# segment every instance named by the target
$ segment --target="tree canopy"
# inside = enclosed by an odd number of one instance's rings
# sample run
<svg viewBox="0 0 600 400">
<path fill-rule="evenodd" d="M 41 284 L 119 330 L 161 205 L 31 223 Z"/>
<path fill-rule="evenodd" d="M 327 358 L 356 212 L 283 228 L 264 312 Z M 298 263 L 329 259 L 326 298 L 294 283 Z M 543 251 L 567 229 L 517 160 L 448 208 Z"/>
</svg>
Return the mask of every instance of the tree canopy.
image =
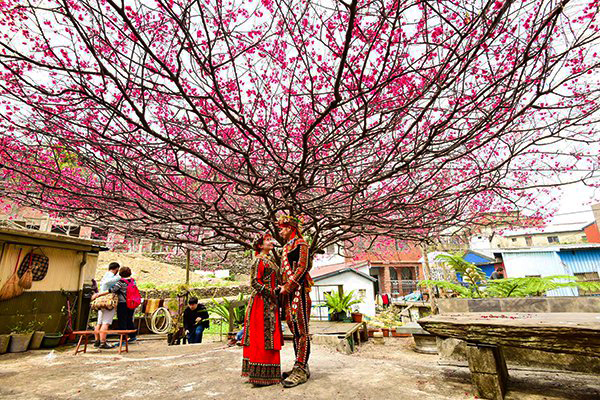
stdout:
<svg viewBox="0 0 600 400">
<path fill-rule="evenodd" d="M 304 214 L 312 250 L 360 236 L 376 235 L 418 241 L 446 228 L 469 223 L 481 212 L 528 206 L 543 213 L 539 198 L 552 176 L 580 168 L 591 170 L 595 161 L 590 145 L 599 139 L 593 126 L 598 110 L 598 83 L 590 79 L 600 60 L 594 49 L 599 37 L 597 1 L 539 0 L 348 0 L 344 1 L 238 0 L 63 0 L 34 2 L 7 0 L 0 2 L 2 34 L 0 38 L 0 162 L 6 195 L 27 204 L 87 221 L 98 221 L 129 233 L 221 248 L 233 245 L 248 246 L 257 231 L 274 231 L 277 213 Z"/>
</svg>

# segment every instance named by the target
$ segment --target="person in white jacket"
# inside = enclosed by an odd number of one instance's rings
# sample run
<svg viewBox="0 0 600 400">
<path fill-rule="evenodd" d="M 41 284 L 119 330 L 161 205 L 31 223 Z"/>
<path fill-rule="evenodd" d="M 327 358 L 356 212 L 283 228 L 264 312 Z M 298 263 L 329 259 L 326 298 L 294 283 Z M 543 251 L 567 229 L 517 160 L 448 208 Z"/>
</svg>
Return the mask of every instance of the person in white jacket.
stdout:
<svg viewBox="0 0 600 400">
<path fill-rule="evenodd" d="M 116 312 L 116 308 L 110 310 L 104 309 L 98 310 L 98 318 L 95 330 L 95 338 L 94 347 L 101 348 L 112 348 L 106 342 L 106 332 L 111 325 Z M 118 273 L 120 266 L 120 264 L 116 262 L 111 262 L 108 267 L 108 270 L 105 274 L 100 282 L 99 291 L 103 292 L 107 291 L 115 285 L 121 279 Z"/>
</svg>

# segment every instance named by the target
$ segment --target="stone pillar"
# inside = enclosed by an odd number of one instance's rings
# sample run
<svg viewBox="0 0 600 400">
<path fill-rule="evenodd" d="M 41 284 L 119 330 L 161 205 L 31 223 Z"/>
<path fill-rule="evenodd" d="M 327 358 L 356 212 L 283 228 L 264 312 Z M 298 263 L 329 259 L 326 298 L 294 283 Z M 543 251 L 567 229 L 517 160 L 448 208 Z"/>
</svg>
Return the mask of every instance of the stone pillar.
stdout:
<svg viewBox="0 0 600 400">
<path fill-rule="evenodd" d="M 403 280 L 402 273 L 402 268 L 400 267 L 394 267 L 394 269 L 396 272 L 397 281 L 398 287 L 398 292 L 400 296 L 404 296 L 406 294 L 403 292 L 402 281 Z"/>
<path fill-rule="evenodd" d="M 382 268 L 380 275 L 379 273 L 380 281 L 380 294 L 391 294 L 391 281 L 390 283 L 391 278 L 390 277 L 389 266 L 384 265 L 380 268 Z"/>
<path fill-rule="evenodd" d="M 506 392 L 506 388 L 508 380 L 508 373 L 503 353 L 501 347 L 492 345 L 472 344 L 468 344 L 467 349 L 467 356 L 473 384 L 477 390 L 479 397 L 492 400 L 503 400 Z"/>
</svg>

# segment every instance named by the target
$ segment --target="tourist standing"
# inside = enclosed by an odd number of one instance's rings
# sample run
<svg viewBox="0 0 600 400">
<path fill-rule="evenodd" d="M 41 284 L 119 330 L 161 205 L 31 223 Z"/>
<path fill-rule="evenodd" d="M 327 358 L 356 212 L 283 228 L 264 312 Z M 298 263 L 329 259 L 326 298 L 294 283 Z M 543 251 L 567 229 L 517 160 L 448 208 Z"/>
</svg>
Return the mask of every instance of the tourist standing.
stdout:
<svg viewBox="0 0 600 400">
<path fill-rule="evenodd" d="M 132 273 L 130 267 L 121 267 L 119 271 L 120 280 L 113 286 L 109 290 L 101 292 L 93 296 L 92 299 L 112 293 L 116 293 L 118 297 L 117 312 L 116 310 L 119 330 L 136 330 L 133 320 L 135 309 L 136 307 L 130 308 L 128 304 L 128 289 L 129 285 L 135 286 L 135 282 L 133 278 L 131 278 Z M 129 333 L 129 343 L 136 341 L 136 333 Z M 139 306 L 139 299 L 129 299 L 135 301 Z M 137 289 L 137 296 L 139 296 L 139 292 Z"/>
<path fill-rule="evenodd" d="M 95 327 L 95 338 L 94 347 L 106 349 L 113 347 L 106 344 L 106 331 L 110 328 L 116 312 L 116 308 L 112 309 L 102 309 L 98 310 L 98 314 L 97 323 Z M 111 262 L 108 267 L 108 270 L 100 281 L 99 292 L 107 292 L 121 279 L 118 273 L 120 266 L 117 262 Z"/>
</svg>

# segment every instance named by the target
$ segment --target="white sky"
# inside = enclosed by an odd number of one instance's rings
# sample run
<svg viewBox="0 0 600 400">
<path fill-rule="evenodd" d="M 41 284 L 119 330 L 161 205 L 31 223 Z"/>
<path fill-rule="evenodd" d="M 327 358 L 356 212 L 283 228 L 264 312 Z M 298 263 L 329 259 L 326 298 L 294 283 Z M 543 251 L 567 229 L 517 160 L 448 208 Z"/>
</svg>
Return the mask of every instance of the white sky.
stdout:
<svg viewBox="0 0 600 400">
<path fill-rule="evenodd" d="M 589 187 L 580 182 L 563 187 L 560 199 L 560 206 L 551 223 L 562 223 L 589 222 L 594 220 L 590 205 L 600 201 L 600 188 Z"/>
</svg>

